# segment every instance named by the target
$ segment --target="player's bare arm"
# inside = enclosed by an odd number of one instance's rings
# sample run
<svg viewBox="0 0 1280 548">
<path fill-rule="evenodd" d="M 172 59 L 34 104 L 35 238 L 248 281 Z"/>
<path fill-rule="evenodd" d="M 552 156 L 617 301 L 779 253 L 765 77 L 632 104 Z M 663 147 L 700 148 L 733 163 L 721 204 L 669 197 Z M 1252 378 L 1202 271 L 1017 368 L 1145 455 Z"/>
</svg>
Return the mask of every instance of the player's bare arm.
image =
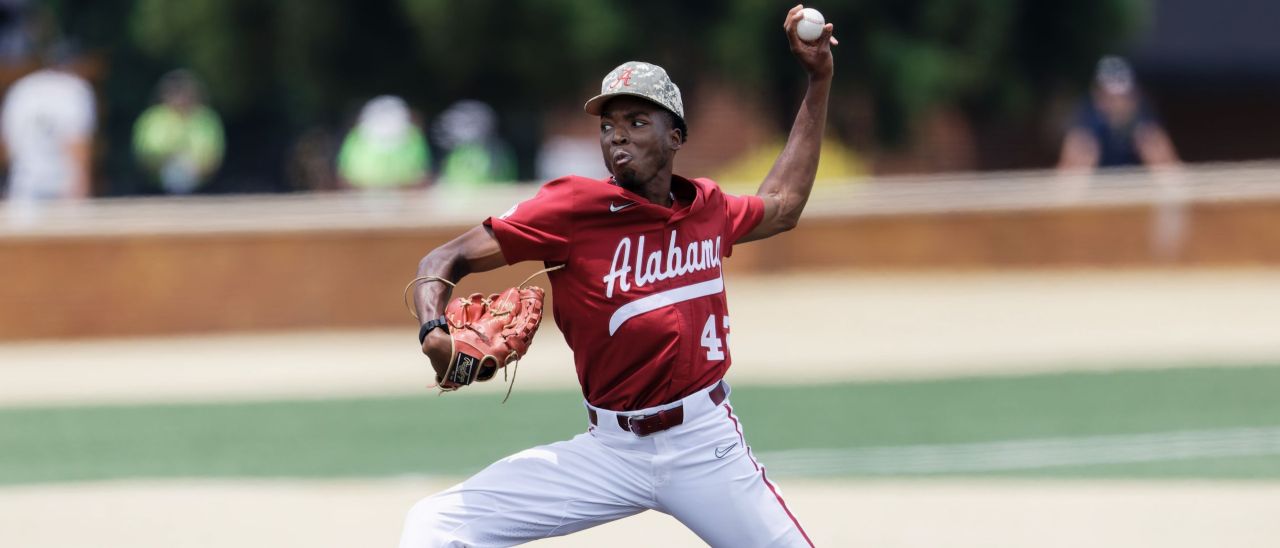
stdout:
<svg viewBox="0 0 1280 548">
<path fill-rule="evenodd" d="M 1170 138 L 1163 128 L 1155 124 L 1147 123 L 1139 126 L 1135 136 L 1135 144 L 1140 157 L 1145 165 L 1152 167 L 1176 167 L 1180 165 L 1180 161 Z"/>
<path fill-rule="evenodd" d="M 1088 131 L 1082 128 L 1072 128 L 1064 139 L 1058 166 L 1058 171 L 1067 172 L 1096 169 L 1099 159 L 1098 143 Z"/>
<path fill-rule="evenodd" d="M 811 192 L 817 169 L 833 74 L 833 62 L 831 47 L 839 43 L 833 36 L 833 24 L 825 25 L 819 38 L 810 43 L 800 40 L 795 28 L 801 17 L 802 4 L 790 9 L 783 24 L 791 50 L 808 74 L 808 87 L 785 146 L 757 193 L 764 201 L 764 214 L 760 224 L 740 241 L 751 241 L 769 237 L 795 227 Z"/>
<path fill-rule="evenodd" d="M 418 277 L 433 276 L 449 280 L 455 284 L 468 274 L 492 270 L 507 264 L 498 243 L 489 227 L 482 225 L 471 229 L 453 240 L 433 250 L 419 261 Z M 414 307 L 418 317 L 423 323 L 441 317 L 451 296 L 452 287 L 446 283 L 427 281 L 418 285 L 414 290 Z M 442 329 L 433 329 L 427 335 L 422 344 L 423 353 L 427 355 L 437 373 L 442 374 L 446 369 L 452 353 L 452 344 L 448 333 Z"/>
<path fill-rule="evenodd" d="M 67 144 L 67 154 L 73 161 L 75 168 L 71 177 L 72 181 L 71 197 L 81 199 L 89 197 L 91 193 L 90 168 L 92 161 L 92 144 L 88 137 L 80 137 Z"/>
</svg>

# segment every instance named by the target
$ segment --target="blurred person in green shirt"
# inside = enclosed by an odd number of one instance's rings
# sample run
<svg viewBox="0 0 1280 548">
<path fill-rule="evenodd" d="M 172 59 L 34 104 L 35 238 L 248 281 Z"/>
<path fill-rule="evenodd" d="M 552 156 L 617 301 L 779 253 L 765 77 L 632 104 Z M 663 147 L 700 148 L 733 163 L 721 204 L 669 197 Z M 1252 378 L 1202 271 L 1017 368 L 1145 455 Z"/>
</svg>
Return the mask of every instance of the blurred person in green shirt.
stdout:
<svg viewBox="0 0 1280 548">
<path fill-rule="evenodd" d="M 440 179 L 443 184 L 456 187 L 477 186 L 495 183 L 510 183 L 516 180 L 515 160 L 509 146 L 497 136 L 497 115 L 490 106 L 482 102 L 473 100 L 463 100 L 452 105 L 441 114 L 434 129 L 436 142 L 447 151 L 441 167 Z"/>
<path fill-rule="evenodd" d="M 158 86 L 160 102 L 145 110 L 135 124 L 133 144 L 135 156 L 146 172 L 151 182 L 167 194 L 190 194 L 205 184 L 221 165 L 225 147 L 223 127 L 219 115 L 204 103 L 201 84 L 190 71 L 176 70 L 163 76 Z"/>
<path fill-rule="evenodd" d="M 371 100 L 362 109 L 356 124 L 348 133 L 342 143 L 338 157 L 338 174 L 345 187 L 366 189 L 423 186 L 429 182 L 431 156 L 427 142 L 422 132 L 413 122 L 409 108 L 401 98 L 384 94 Z"/>
</svg>

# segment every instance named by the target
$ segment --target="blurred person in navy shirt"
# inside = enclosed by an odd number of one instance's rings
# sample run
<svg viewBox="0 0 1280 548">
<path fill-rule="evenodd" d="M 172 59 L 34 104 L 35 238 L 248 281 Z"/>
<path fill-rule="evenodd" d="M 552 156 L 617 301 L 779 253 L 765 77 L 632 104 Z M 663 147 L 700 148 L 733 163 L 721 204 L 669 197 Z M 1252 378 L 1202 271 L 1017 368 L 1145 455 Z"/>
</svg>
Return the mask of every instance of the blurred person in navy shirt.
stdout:
<svg viewBox="0 0 1280 548">
<path fill-rule="evenodd" d="M 1083 101 L 1064 140 L 1058 168 L 1064 171 L 1088 171 L 1099 168 L 1145 165 L 1151 167 L 1171 167 L 1179 164 L 1178 156 L 1170 138 L 1139 93 L 1132 68 L 1124 59 L 1108 55 L 1099 61 L 1090 95 Z"/>
</svg>

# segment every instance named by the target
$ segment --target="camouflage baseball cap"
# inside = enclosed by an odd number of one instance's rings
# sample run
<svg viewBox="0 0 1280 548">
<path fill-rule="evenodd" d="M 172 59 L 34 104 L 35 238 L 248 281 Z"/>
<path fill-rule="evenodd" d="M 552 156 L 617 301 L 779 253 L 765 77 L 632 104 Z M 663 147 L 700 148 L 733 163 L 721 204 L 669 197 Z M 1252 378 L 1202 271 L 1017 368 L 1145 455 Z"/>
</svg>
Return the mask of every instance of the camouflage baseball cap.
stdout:
<svg viewBox="0 0 1280 548">
<path fill-rule="evenodd" d="M 629 61 L 615 68 L 602 80 L 601 93 L 588 101 L 584 106 L 584 110 L 591 115 L 600 115 L 605 102 L 614 97 L 621 95 L 630 95 L 646 99 L 659 105 L 674 113 L 683 121 L 684 117 L 682 100 L 679 88 L 673 83 L 664 69 L 656 65 L 638 61 Z"/>
</svg>

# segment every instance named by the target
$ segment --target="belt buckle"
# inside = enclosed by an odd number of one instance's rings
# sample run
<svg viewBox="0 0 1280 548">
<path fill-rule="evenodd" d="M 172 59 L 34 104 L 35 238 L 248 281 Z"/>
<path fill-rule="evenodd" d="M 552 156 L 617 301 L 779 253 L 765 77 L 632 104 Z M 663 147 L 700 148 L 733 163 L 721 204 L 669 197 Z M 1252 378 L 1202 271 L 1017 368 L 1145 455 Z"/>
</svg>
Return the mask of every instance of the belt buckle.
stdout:
<svg viewBox="0 0 1280 548">
<path fill-rule="evenodd" d="M 638 430 L 636 424 L 654 415 L 632 415 L 627 417 L 627 421 L 628 431 L 639 437 L 646 437 L 650 432 L 640 433 Z"/>
</svg>

